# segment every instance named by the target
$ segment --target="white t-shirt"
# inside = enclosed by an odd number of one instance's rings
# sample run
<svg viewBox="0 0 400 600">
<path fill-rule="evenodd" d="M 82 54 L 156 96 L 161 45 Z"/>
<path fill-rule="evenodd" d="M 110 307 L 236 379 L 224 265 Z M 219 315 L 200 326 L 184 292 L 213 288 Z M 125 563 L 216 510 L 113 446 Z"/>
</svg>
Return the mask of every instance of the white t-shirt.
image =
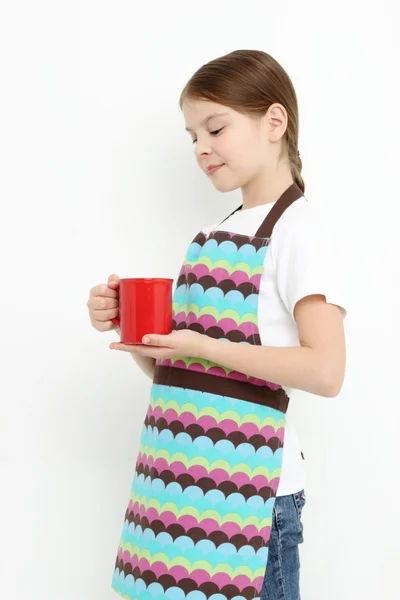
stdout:
<svg viewBox="0 0 400 600">
<path fill-rule="evenodd" d="M 314 207 L 302 196 L 287 208 L 274 227 L 266 254 L 264 268 L 261 278 L 258 307 L 258 322 L 261 344 L 267 346 L 299 346 L 298 330 L 294 316 L 294 307 L 301 298 L 313 294 L 324 294 L 328 303 L 339 305 L 344 319 L 346 315 L 344 292 L 340 280 L 340 274 L 334 260 L 333 237 Z M 288 417 L 291 403 L 289 402 L 286 421 L 282 468 L 277 496 L 296 493 L 306 487 L 306 472 L 301 452 L 301 447 L 296 430 Z M 206 235 L 214 230 L 222 230 L 240 234 L 254 236 L 263 221 L 276 202 L 272 202 L 236 212 L 222 223 L 219 222 L 201 229 Z M 289 397 L 293 389 L 283 386 Z"/>
</svg>

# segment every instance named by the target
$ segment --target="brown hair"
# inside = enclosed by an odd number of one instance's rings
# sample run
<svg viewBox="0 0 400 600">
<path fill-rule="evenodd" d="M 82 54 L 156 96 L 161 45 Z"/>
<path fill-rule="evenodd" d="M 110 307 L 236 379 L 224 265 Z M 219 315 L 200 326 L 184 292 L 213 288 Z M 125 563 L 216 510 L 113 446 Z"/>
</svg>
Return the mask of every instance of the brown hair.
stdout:
<svg viewBox="0 0 400 600">
<path fill-rule="evenodd" d="M 304 194 L 305 185 L 301 175 L 302 163 L 298 149 L 299 120 L 297 98 L 294 87 L 288 75 L 281 65 L 271 56 L 263 51 L 253 50 L 237 50 L 215 59 L 200 67 L 189 80 L 181 93 L 179 100 L 179 105 L 182 111 L 183 102 L 187 99 L 207 100 L 227 106 L 243 114 L 256 119 L 262 117 L 273 103 L 281 103 L 287 111 L 288 121 L 287 128 L 282 139 L 283 143 L 280 158 L 287 154 L 294 180 Z"/>
</svg>

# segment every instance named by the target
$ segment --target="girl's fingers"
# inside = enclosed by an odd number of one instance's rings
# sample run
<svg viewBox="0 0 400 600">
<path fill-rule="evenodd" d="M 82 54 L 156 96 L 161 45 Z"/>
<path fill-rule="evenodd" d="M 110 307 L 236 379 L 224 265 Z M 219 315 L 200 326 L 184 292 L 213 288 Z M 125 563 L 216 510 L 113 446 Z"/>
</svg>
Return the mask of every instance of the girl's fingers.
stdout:
<svg viewBox="0 0 400 600">
<path fill-rule="evenodd" d="M 110 349 L 123 350 L 121 351 L 134 352 L 146 356 L 151 356 L 154 352 L 154 348 L 149 347 L 145 347 L 140 344 L 122 344 L 117 342 L 113 342 L 109 347 Z"/>
<path fill-rule="evenodd" d="M 119 343 L 114 342 L 108 347 L 111 349 L 128 352 L 140 354 L 140 355 L 157 359 L 165 359 L 173 357 L 173 352 L 170 354 L 166 348 L 161 348 L 150 347 L 138 344 L 139 345 L 126 345 Z M 133 350 L 132 348 L 136 348 Z"/>
<path fill-rule="evenodd" d="M 110 349 L 114 349 L 130 351 L 131 352 L 135 351 L 136 352 L 138 351 L 137 347 L 141 345 L 129 344 L 124 344 L 116 342 L 113 342 L 109 347 Z"/>
</svg>

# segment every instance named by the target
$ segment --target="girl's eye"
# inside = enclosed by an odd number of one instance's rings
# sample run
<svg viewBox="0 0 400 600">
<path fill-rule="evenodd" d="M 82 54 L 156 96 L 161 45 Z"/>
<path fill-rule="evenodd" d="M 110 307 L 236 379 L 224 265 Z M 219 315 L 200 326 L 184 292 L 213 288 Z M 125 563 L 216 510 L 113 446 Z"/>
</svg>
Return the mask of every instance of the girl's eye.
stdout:
<svg viewBox="0 0 400 600">
<path fill-rule="evenodd" d="M 221 128 L 218 130 L 217 130 L 210 132 L 212 135 L 217 134 L 225 128 L 223 127 Z M 192 141 L 193 144 L 198 141 L 196 139 Z"/>
</svg>

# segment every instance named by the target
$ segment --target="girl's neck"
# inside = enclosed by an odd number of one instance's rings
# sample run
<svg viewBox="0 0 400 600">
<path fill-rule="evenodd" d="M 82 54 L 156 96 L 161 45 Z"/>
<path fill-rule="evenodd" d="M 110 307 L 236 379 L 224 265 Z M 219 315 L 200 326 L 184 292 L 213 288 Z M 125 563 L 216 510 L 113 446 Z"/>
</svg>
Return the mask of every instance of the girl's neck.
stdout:
<svg viewBox="0 0 400 600">
<path fill-rule="evenodd" d="M 283 171 L 275 173 L 273 178 L 269 172 L 264 172 L 255 178 L 245 186 L 241 188 L 242 194 L 242 210 L 250 209 L 260 205 L 264 205 L 273 202 L 277 201 L 287 188 L 291 186 L 294 182 L 291 172 L 286 169 L 281 169 Z"/>
</svg>

